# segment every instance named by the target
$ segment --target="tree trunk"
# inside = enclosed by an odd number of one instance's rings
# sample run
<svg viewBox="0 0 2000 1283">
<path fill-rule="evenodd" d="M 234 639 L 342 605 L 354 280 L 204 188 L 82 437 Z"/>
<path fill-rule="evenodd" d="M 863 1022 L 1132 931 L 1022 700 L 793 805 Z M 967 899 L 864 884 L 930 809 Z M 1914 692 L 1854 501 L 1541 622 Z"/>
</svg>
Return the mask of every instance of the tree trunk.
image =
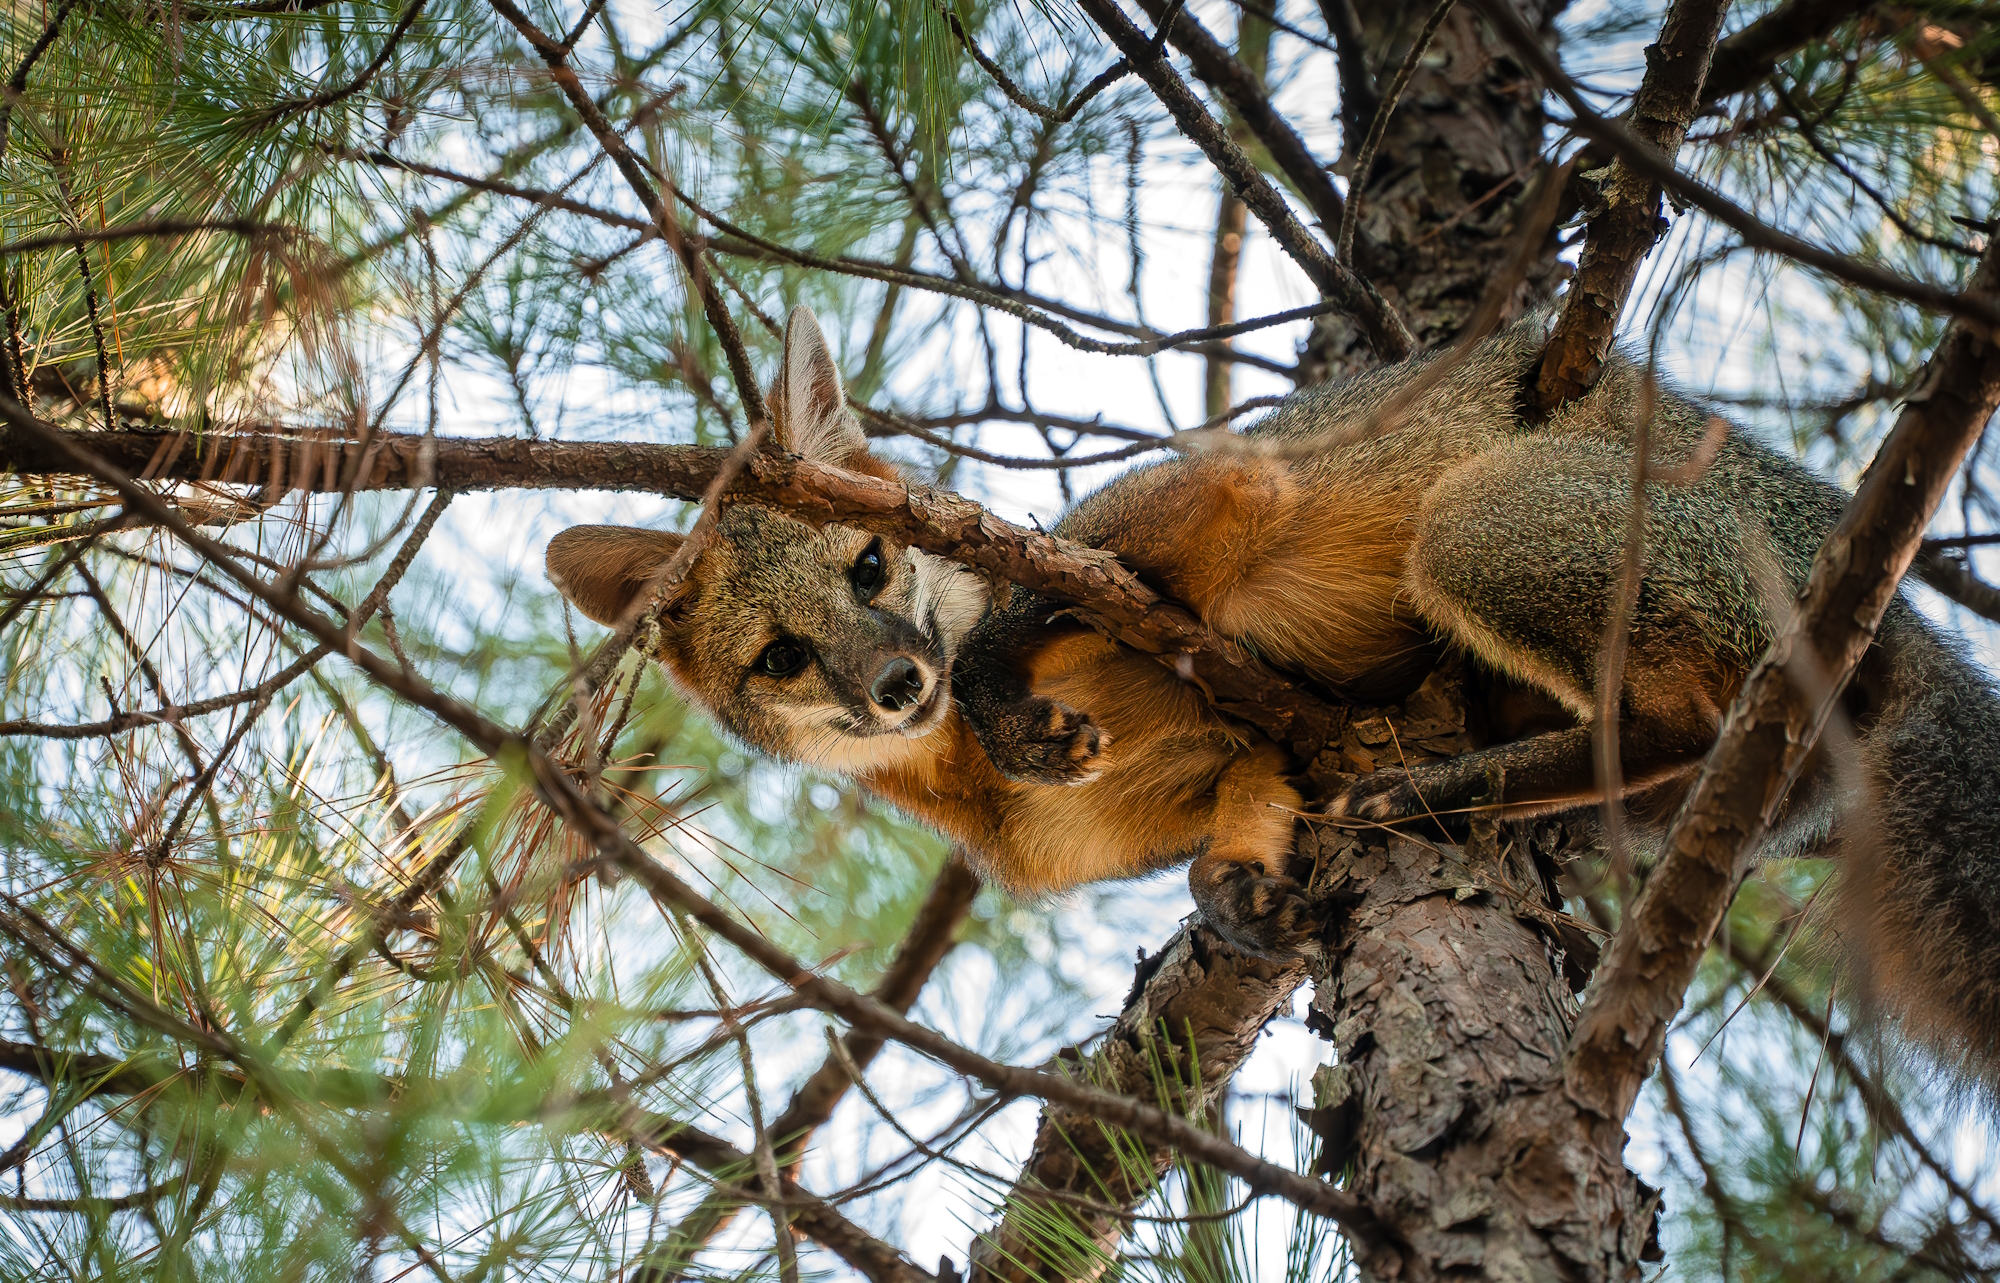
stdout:
<svg viewBox="0 0 2000 1283">
<path fill-rule="evenodd" d="M 1594 827 L 1589 821 L 1474 823 L 1465 845 L 1321 824 L 1299 843 L 1300 857 L 1313 861 L 1313 894 L 1334 917 L 1326 954 L 1316 967 L 1309 1025 L 1333 1044 L 1338 1061 L 1315 1076 L 1314 1120 L 1326 1149 L 1321 1165 L 1380 1217 L 1392 1246 L 1358 1257 L 1365 1278 L 1408 1280 L 1609 1280 L 1637 1278 L 1640 1260 L 1653 1258 L 1657 1194 L 1603 1155 L 1622 1152 L 1621 1119 L 1588 1126 L 1562 1092 L 1561 1055 L 1598 949 L 1586 929 L 1563 913 L 1555 881 L 1562 865 L 1593 853 Z M 1435 673 L 1401 710 L 1358 710 L 1339 744 L 1322 755 L 1318 772 L 1392 769 L 1479 746 L 1468 726 L 1464 676 L 1447 668 Z"/>
<path fill-rule="evenodd" d="M 1469 318 L 1508 249 L 1545 141 L 1546 118 L 1539 89 L 1482 21 L 1462 5 L 1449 13 L 1397 104 L 1367 175 L 1349 174 L 1350 216 L 1359 217 L 1355 264 L 1397 309 L 1425 351 L 1452 339 Z M 1431 7 L 1394 0 L 1320 0 L 1341 52 L 1343 156 L 1335 170 L 1348 173 L 1370 127 L 1381 93 L 1405 58 Z M 1317 322 L 1302 354 L 1311 381 L 1350 376 L 1374 365 L 1374 357 L 1353 322 L 1335 313 Z M 1501 318 L 1510 320 L 1551 296 L 1566 274 L 1552 234 L 1537 249 Z M 1525 19 L 1554 44 L 1553 22 L 1568 0 L 1516 0 Z"/>
<path fill-rule="evenodd" d="M 1597 947 L 1561 909 L 1555 873 L 1593 845 L 1589 823 L 1479 824 L 1465 846 L 1323 826 L 1302 833 L 1298 850 L 1334 920 L 1327 953 L 1313 966 L 1312 1026 L 1334 1045 L 1338 1062 L 1316 1075 L 1312 1118 L 1324 1146 L 1322 1169 L 1372 1205 L 1388 1232 L 1387 1241 L 1356 1253 L 1365 1278 L 1630 1280 L 1656 1252 L 1657 1194 L 1605 1155 L 1622 1151 L 1622 1120 L 1587 1124 L 1561 1093 L 1561 1057 Z M 1425 349 L 1450 341 L 1469 320 L 1495 274 L 1512 266 L 1520 278 L 1500 316 L 1503 324 L 1550 297 L 1565 275 L 1552 233 L 1516 264 L 1519 221 L 1528 215 L 1546 121 L 1535 86 L 1476 17 L 1461 9 L 1448 16 L 1398 104 L 1361 190 L 1356 264 L 1397 307 Z M 1086 1278 L 1099 1272 L 1120 1235 L 1118 1218 L 1062 1199 L 1067 1193 L 1131 1207 L 1166 1167 L 1167 1154 L 1134 1149 L 1089 1121 L 1048 1114 L 999 1228 L 975 1249 L 975 1279 Z M 1355 710 L 1333 745 L 1291 746 L 1310 765 L 1303 790 L 1323 798 L 1350 775 L 1474 748 L 1461 674 L 1444 670 L 1400 709 Z M 1168 1005 L 1219 1013 L 1207 1039 L 1243 1053 L 1296 979 L 1244 990 L 1238 963 L 1211 975 L 1191 962 L 1197 950 L 1184 935 L 1149 982 L 1145 972 L 1107 1047 L 1126 1067 L 1110 1074 L 1101 1055 L 1091 1075 L 1128 1091 L 1153 1089 L 1132 1036 Z M 1322 0 L 1341 49 L 1345 134 L 1351 151 L 1367 133 L 1378 98 L 1426 17 L 1425 9 L 1381 0 Z M 1358 327 L 1337 313 L 1318 322 L 1302 356 L 1312 380 L 1347 377 L 1376 363 Z M 1058 1261 L 1035 1247 L 1038 1226 L 1061 1214 L 1095 1250 Z M 1525 0 L 1526 17 L 1554 41 L 1552 22 L 1567 0 Z M 1217 1089 L 1237 1059 L 1204 1052 L 1204 1088 Z M 1186 1102 L 1198 1114 L 1213 1097 Z"/>
<path fill-rule="evenodd" d="M 1366 1277 L 1405 1280 L 1631 1279 L 1650 1251 L 1658 1196 L 1605 1156 L 1622 1150 L 1619 1122 L 1588 1126 L 1561 1092 L 1561 1054 L 1597 949 L 1585 928 L 1563 914 L 1554 881 L 1560 865 L 1593 851 L 1589 823 L 1478 824 L 1465 846 L 1327 825 L 1302 825 L 1299 862 L 1315 869 L 1311 890 L 1330 918 L 1327 953 L 1310 968 L 1316 991 L 1308 1023 L 1332 1043 L 1339 1061 L 1316 1075 L 1311 1123 L 1323 1140 L 1322 1168 L 1372 1205 L 1387 1239 L 1356 1254 Z M 1184 1072 L 1191 1035 L 1202 1087 L 1171 1103 L 1197 1118 L 1206 1113 L 1266 1022 L 1300 984 L 1304 973 L 1241 957 L 1197 927 L 1143 965 L 1123 1014 L 1082 1072 L 1099 1085 L 1158 1099 L 1162 1070 Z M 1123 1226 L 1110 1209 L 1135 1206 L 1166 1169 L 1170 1156 L 1088 1119 L 1046 1110 L 1035 1146 L 996 1229 L 975 1246 L 973 1278 L 1017 1282 L 1095 1277 L 1111 1259 Z M 1328 794 L 1350 775 L 1448 756 L 1482 746 L 1468 716 L 1465 675 L 1447 665 L 1399 708 L 1354 709 L 1330 742 L 1300 753 L 1314 762 L 1302 781 L 1309 793 Z"/>
</svg>

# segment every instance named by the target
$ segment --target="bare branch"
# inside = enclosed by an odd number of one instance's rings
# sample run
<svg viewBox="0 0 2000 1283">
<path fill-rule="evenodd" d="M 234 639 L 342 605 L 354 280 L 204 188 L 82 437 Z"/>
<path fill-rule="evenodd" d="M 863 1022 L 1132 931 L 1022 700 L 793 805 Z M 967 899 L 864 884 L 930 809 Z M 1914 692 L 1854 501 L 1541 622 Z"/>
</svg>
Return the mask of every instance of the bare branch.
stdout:
<svg viewBox="0 0 2000 1283">
<path fill-rule="evenodd" d="M 1987 619 L 2000 622 L 2000 589 L 1981 580 L 1965 560 L 1948 556 L 1939 549 L 1926 547 L 1919 553 L 1912 570 L 1924 583 L 1957 604 Z"/>
<path fill-rule="evenodd" d="M 1619 317 L 1643 261 L 1664 232 L 1661 183 L 1636 172 L 1621 156 L 1601 183 L 1601 205 L 1589 218 L 1582 257 L 1538 369 L 1535 396 L 1544 414 L 1594 387 L 1613 342 Z M 1678 153 L 1701 102 L 1701 88 L 1728 5 L 1726 0 L 1673 0 L 1655 43 L 1647 48 L 1647 70 L 1623 127 L 1669 163 Z"/>
<path fill-rule="evenodd" d="M 1751 90 L 1762 82 L 1777 63 L 1797 50 L 1822 39 L 1839 26 L 1872 8 L 1874 0 L 1785 0 L 1716 45 L 1701 94 L 1709 104 Z"/>
<path fill-rule="evenodd" d="M 1269 1020 L 1288 1003 L 1305 978 L 1305 970 L 1241 954 L 1201 927 L 1184 928 L 1153 958 L 1143 959 L 1125 1006 L 1082 1072 L 1085 1079 L 1134 1096 L 1156 1097 L 1164 1073 L 1185 1093 L 1179 1111 L 1198 1122 L 1208 1113 Z M 1044 1111 L 1032 1151 L 1005 1205 L 1003 1221 L 974 1245 L 972 1283 L 1035 1283 L 1069 1262 L 1051 1258 L 1048 1235 L 1036 1223 L 1056 1214 L 1070 1219 L 1082 1236 L 1111 1250 L 1123 1226 L 1105 1203 L 1129 1209 L 1151 1188 L 1137 1178 L 1129 1138 L 1100 1125 L 1092 1115 L 1054 1107 Z M 1145 1153 L 1154 1180 L 1164 1173 L 1172 1156 L 1167 1147 L 1153 1146 Z"/>
<path fill-rule="evenodd" d="M 994 81 L 1008 100 L 1042 120 L 1055 124 L 1068 123 L 1087 104 L 1111 85 L 1130 72 L 1130 62 L 1123 57 L 1115 60 L 1065 103 L 1054 109 L 1042 106 L 1026 94 L 998 64 L 985 54 L 965 28 L 956 12 L 947 4 L 940 2 L 937 7 L 962 46 L 974 60 Z"/>
<path fill-rule="evenodd" d="M 1172 45 L 1187 57 L 1196 76 L 1222 97 L 1233 115 L 1254 135 L 1290 186 L 1297 192 L 1324 231 L 1330 234 L 1344 223 L 1345 203 L 1330 178 L 1326 167 L 1311 151 L 1290 121 L 1273 106 L 1257 72 L 1227 50 L 1191 12 L 1181 9 L 1167 30 Z M 1168 0 L 1140 0 L 1140 6 L 1156 24 L 1167 17 Z"/>
<path fill-rule="evenodd" d="M 115 225 L 96 230 L 80 229 L 70 232 L 46 234 L 0 244 L 0 257 L 24 254 L 48 248 L 76 246 L 136 238 L 171 238 L 206 232 L 226 232 L 249 237 L 272 236 L 290 238 L 303 234 L 297 228 L 245 219 L 163 219 L 149 222 Z"/>
<path fill-rule="evenodd" d="M 915 1023 L 881 1003 L 819 973 L 725 911 L 650 856 L 622 830 L 616 818 L 581 791 L 577 782 L 525 735 L 511 731 L 364 647 L 355 646 L 348 658 L 378 685 L 431 714 L 487 755 L 520 762 L 543 802 L 574 832 L 598 851 L 601 859 L 631 875 L 659 901 L 687 915 L 818 1007 L 870 1033 L 891 1039 L 1008 1095 L 1040 1097 L 1129 1130 L 1236 1176 L 1255 1194 L 1274 1194 L 1336 1222 L 1362 1242 L 1373 1243 L 1379 1231 L 1373 1214 L 1352 1195 L 1259 1158 L 1233 1143 L 1142 1102 L 1086 1086 L 1061 1075 L 997 1062 Z M 0 400 L 0 414 L 16 433 L 67 455 L 72 468 L 87 472 L 117 490 L 137 515 L 164 527 L 279 615 L 328 646 L 344 642 L 342 627 L 267 583 L 242 565 L 232 550 L 196 530 L 157 495 L 8 400 Z M 172 1020 L 176 1036 L 234 1059 L 246 1054 L 229 1038 Z M 1131 577 L 1101 555 L 1089 578 L 1099 582 Z M 965 528 L 959 539 L 991 549 L 1013 541 Z M 965 517 L 976 523 L 977 506 L 960 502 Z M 100 982 L 125 992 L 123 983 L 106 977 Z"/>
</svg>

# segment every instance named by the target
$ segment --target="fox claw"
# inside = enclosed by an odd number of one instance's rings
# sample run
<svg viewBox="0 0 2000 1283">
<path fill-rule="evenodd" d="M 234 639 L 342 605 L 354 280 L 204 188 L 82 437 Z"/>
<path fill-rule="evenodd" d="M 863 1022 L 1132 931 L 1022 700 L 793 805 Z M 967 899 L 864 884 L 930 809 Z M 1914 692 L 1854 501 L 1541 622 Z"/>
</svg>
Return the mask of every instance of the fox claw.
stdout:
<svg viewBox="0 0 2000 1283">
<path fill-rule="evenodd" d="M 1018 723 L 1025 733 L 993 758 L 996 766 L 1009 777 L 1030 782 L 1060 785 L 1081 785 L 1097 779 L 1109 764 L 1106 754 L 1112 737 L 1097 726 L 1088 713 L 1051 701 L 1038 701 Z"/>
<path fill-rule="evenodd" d="M 1248 952 L 1283 960 L 1309 958 L 1320 953 L 1320 924 L 1305 894 L 1305 886 L 1289 876 L 1268 873 L 1260 861 L 1235 862 L 1217 857 L 1202 857 L 1190 869 L 1190 888 L 1208 926 L 1232 944 Z"/>
</svg>

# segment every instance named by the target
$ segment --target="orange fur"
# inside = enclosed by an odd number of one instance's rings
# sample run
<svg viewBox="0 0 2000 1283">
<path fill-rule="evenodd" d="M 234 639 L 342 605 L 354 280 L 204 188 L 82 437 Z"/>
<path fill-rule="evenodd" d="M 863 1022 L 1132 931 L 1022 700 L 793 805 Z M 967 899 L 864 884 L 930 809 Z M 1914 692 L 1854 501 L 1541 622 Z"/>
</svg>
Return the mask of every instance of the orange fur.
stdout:
<svg viewBox="0 0 2000 1283">
<path fill-rule="evenodd" d="M 1081 629 L 1059 637 L 1034 655 L 1037 688 L 1058 698 L 1091 699 L 1094 715 L 1113 740 L 1112 756 L 1099 779 L 1067 788 L 1007 780 L 995 770 L 959 713 L 921 742 L 934 751 L 859 778 L 868 789 L 977 852 L 990 875 L 1015 894 L 1034 895 L 1167 868 L 1206 848 L 1222 858 L 1283 866 L 1300 797 L 1285 778 L 1286 760 L 1272 745 L 1247 740 L 1209 712 L 1203 697 L 1157 661 Z"/>
</svg>

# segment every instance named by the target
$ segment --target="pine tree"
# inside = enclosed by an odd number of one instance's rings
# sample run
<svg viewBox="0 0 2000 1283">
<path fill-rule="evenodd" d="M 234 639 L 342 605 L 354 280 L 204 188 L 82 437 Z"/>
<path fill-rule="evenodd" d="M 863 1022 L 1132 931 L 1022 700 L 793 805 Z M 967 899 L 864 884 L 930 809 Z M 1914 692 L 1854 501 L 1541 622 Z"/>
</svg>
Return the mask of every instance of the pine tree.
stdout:
<svg viewBox="0 0 2000 1283">
<path fill-rule="evenodd" d="M 1992 1127 L 1897 1046 L 1834 961 L 1824 860 L 1751 867 L 1722 798 L 1709 847 L 1676 846 L 1642 877 L 1613 818 L 1487 826 L 1415 863 L 1382 838 L 1305 838 L 1342 905 L 1336 947 L 1310 967 L 1241 956 L 1195 924 L 1166 939 L 1120 886 L 1068 906 L 1011 904 L 941 841 L 868 797 L 749 754 L 693 711 L 643 653 L 573 618 L 532 567 L 561 524 L 622 516 L 690 529 L 724 502 L 824 506 L 1024 584 L 1074 583 L 1075 550 L 983 511 L 977 545 L 925 506 L 760 448 L 781 318 L 804 302 L 823 320 L 869 434 L 926 486 L 1009 512 L 1082 493 L 1120 466 L 1200 445 L 1295 388 L 1460 344 L 1545 306 L 1554 325 L 1532 398 L 1544 410 L 1590 387 L 1613 339 L 1849 485 L 1873 458 L 1925 485 L 1865 489 L 1854 510 L 1902 530 L 1801 606 L 1800 629 L 1858 647 L 1856 612 L 1913 563 L 1924 604 L 1974 630 L 2000 614 L 1980 561 L 2000 522 L 1983 428 L 2000 384 L 1977 369 L 2000 314 L 2000 10 L 1986 0 L 1609 3 L 1178 0 L 665 7 L 488 0 L 12 0 L 0 18 L 0 950 L 1 1272 L 6 1278 L 867 1279 L 1629 1278 L 1672 1277 L 1973 1279 L 2000 1268 Z M 1447 668 L 1401 708 L 1352 708 L 1211 649 L 1191 662 L 1313 782 L 1467 745 L 1476 716 Z M 1324 1064 L 1264 1118 L 1230 1081 L 1308 984 Z M 1749 691 L 1715 758 L 1773 778 L 1811 708 L 1778 676 Z M 1165 652 L 1190 644 L 1180 618 L 1111 589 L 1075 601 Z M 1135 943 L 1142 957 L 1125 1009 L 1107 1027 L 1094 1002 Z M 1721 924 L 1641 958 L 1664 912 Z M 1679 1015 L 1610 1034 L 1617 1003 Z M 1723 872 L 1699 897 L 1683 874 L 1698 855 Z M 1917 542 L 1948 486 L 1951 532 Z"/>
</svg>

